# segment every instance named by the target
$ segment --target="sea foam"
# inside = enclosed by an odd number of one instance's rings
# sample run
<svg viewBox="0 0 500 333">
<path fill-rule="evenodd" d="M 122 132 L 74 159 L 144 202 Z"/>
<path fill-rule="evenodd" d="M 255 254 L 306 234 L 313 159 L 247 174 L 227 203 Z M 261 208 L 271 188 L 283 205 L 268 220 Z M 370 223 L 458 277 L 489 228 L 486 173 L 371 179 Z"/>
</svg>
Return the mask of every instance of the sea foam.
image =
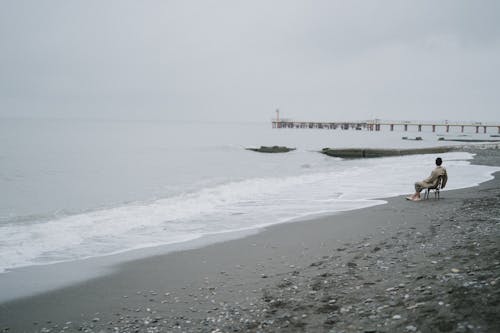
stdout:
<svg viewBox="0 0 500 333">
<path fill-rule="evenodd" d="M 434 157 L 429 155 L 410 156 L 357 160 L 330 159 L 327 166 L 320 169 L 308 168 L 302 174 L 279 177 L 257 177 L 214 185 L 149 202 L 135 203 L 30 223 L 7 223 L 0 225 L 1 240 L 0 245 L 0 270 L 4 271 L 19 267 L 77 260 L 85 258 L 103 256 L 136 249 L 190 241 L 206 235 L 259 228 L 270 225 L 294 220 L 317 214 L 324 214 L 363 208 L 384 203 L 383 198 L 405 194 L 413 192 L 413 182 L 426 178 L 432 169 Z M 471 154 L 454 152 L 442 155 L 450 177 L 446 190 L 474 186 L 492 178 L 492 174 L 500 168 L 470 164 Z"/>
</svg>

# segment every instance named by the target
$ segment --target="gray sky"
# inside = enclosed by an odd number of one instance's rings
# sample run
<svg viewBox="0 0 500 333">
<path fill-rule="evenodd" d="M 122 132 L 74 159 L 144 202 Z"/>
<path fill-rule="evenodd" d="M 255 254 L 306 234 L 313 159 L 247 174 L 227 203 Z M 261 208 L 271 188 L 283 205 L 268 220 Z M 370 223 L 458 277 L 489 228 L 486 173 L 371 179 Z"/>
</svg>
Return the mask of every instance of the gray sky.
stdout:
<svg viewBox="0 0 500 333">
<path fill-rule="evenodd" d="M 303 120 L 415 119 L 500 121 L 500 1 L 400 1 L 380 1 L 208 0 L 148 1 L 112 0 L 0 0 L 0 116 L 73 117 L 140 119 L 269 121 L 278 106 L 284 117 Z"/>
</svg>

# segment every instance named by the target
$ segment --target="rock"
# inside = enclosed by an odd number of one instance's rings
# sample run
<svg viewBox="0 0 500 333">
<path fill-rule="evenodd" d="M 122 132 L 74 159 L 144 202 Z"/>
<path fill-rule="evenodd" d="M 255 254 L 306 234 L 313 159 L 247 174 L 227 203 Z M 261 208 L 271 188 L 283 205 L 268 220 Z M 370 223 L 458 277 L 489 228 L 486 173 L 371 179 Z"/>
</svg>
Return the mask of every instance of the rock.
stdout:
<svg viewBox="0 0 500 333">
<path fill-rule="evenodd" d="M 338 320 L 337 317 L 329 317 L 324 321 L 324 325 L 329 326 L 333 326 L 337 321 Z"/>
<path fill-rule="evenodd" d="M 316 313 L 328 313 L 337 311 L 339 308 L 339 306 L 333 303 L 327 303 L 322 305 L 316 309 Z"/>
<path fill-rule="evenodd" d="M 442 320 L 442 318 L 439 318 L 435 321 L 437 321 L 437 328 L 442 332 L 449 332 L 453 330 L 455 326 L 455 324 L 450 321 L 446 320 Z"/>
<path fill-rule="evenodd" d="M 282 153 L 289 152 L 297 149 L 295 148 L 291 148 L 283 146 L 262 146 L 259 148 L 246 148 L 246 150 L 249 150 L 257 152 L 266 153 Z"/>
<path fill-rule="evenodd" d="M 325 263 L 323 262 L 325 261 L 316 261 L 318 262 L 314 262 L 310 264 L 310 267 L 315 267 L 320 266 Z"/>
</svg>

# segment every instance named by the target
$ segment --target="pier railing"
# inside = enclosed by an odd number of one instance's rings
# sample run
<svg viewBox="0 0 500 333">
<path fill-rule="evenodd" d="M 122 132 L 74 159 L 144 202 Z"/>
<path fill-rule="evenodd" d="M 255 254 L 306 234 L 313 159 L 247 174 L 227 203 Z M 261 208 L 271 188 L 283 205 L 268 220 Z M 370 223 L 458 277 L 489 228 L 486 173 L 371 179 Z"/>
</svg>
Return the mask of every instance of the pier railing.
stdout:
<svg viewBox="0 0 500 333">
<path fill-rule="evenodd" d="M 279 128 L 328 129 L 338 129 L 347 130 L 352 129 L 357 130 L 380 131 L 383 129 L 387 129 L 393 131 L 396 129 L 401 129 L 407 132 L 409 128 L 415 128 L 420 132 L 424 128 L 430 128 L 434 133 L 439 128 L 449 132 L 453 128 L 458 128 L 463 133 L 466 128 L 472 128 L 477 133 L 487 133 L 489 128 L 497 129 L 497 133 L 500 133 L 500 123 L 466 122 L 445 122 L 394 121 L 372 120 L 367 121 L 343 122 L 321 122 L 295 121 L 288 119 L 280 119 L 278 120 L 272 120 L 272 128 Z"/>
</svg>

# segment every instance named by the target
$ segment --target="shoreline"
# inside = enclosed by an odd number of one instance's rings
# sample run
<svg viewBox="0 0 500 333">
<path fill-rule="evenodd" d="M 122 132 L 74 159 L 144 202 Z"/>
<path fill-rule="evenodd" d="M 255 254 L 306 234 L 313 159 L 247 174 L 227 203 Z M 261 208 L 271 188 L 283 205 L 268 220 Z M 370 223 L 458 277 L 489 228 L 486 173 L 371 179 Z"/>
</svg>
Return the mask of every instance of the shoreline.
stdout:
<svg viewBox="0 0 500 333">
<path fill-rule="evenodd" d="M 178 245 L 185 243 L 191 243 L 196 244 L 201 243 L 204 245 L 192 245 L 195 246 L 202 246 L 211 242 L 198 241 L 201 239 L 207 238 L 212 239 L 221 238 L 223 242 L 227 238 L 223 236 L 218 237 L 227 233 L 242 234 L 242 235 L 251 234 L 269 226 L 293 222 L 297 220 L 310 219 L 315 219 L 317 216 L 328 215 L 351 210 L 350 208 L 346 210 L 341 209 L 336 211 L 326 211 L 319 213 L 307 213 L 301 216 L 289 218 L 270 223 L 264 223 L 247 228 L 228 231 L 218 231 L 211 233 L 202 233 L 193 237 L 189 236 L 179 240 L 174 240 L 170 243 L 160 244 L 138 245 L 140 246 L 119 249 L 114 252 L 105 254 L 93 254 L 93 256 L 83 256 L 79 258 L 71 259 L 64 259 L 60 261 L 53 259 L 52 262 L 38 263 L 29 260 L 36 260 L 36 258 L 28 258 L 22 265 L 13 267 L 6 264 L 0 270 L 0 285 L 2 278 L 2 274 L 24 270 L 47 265 L 54 265 L 65 264 L 76 261 L 84 261 L 102 258 L 111 258 L 121 256 L 126 256 L 129 252 L 132 259 L 147 256 L 181 250 L 193 247 L 191 246 Z M 449 148 L 467 150 L 495 148 L 499 149 L 499 145 L 464 145 L 466 146 L 444 147 Z M 378 197 L 360 200 L 371 201 L 375 203 L 366 205 L 367 206 L 376 205 L 375 201 L 384 200 L 399 195 L 406 195 L 406 191 L 404 194 L 399 189 L 399 194 L 395 194 L 396 192 Z M 111 259 L 109 264 L 115 264 L 128 259 L 122 260 Z M 54 218 L 55 222 L 59 219 L 71 218 L 72 214 L 58 218 Z M 477 183 L 470 183 L 464 186 L 470 187 L 477 186 Z M 149 252 L 143 255 L 133 253 L 142 251 Z M 119 205 L 106 208 L 113 209 L 123 207 Z M 244 237 L 245 236 L 236 236 L 230 237 L 228 239 Z M 167 248 L 167 250 L 151 250 L 151 249 Z M 77 216 L 84 214 L 82 212 L 73 214 Z M 363 209 L 362 205 L 353 209 Z M 441 148 L 437 146 L 429 149 L 437 149 Z M 0 294 L 0 303 L 4 300 Z M 101 212 L 98 208 L 95 212 Z"/>
<path fill-rule="evenodd" d="M 412 236 L 418 233 L 425 234 L 434 227 L 432 220 L 436 217 L 446 220 L 446 212 L 453 212 L 461 207 L 461 203 L 472 198 L 480 198 L 483 191 L 497 191 L 500 181 L 498 171 L 495 178 L 476 187 L 443 192 L 443 199 L 424 203 L 429 210 L 422 220 L 420 204 L 409 203 L 399 197 L 389 198 L 386 204 L 307 220 L 270 226 L 257 234 L 193 249 L 152 256 L 121 264 L 108 275 L 92 278 L 81 283 L 34 296 L 0 304 L 0 333 L 8 327 L 14 332 L 51 330 L 72 332 L 83 328 L 90 331 L 109 330 L 119 326 L 124 333 L 137 328 L 141 332 L 153 327 L 161 331 L 194 331 L 233 327 L 253 331 L 264 330 L 273 331 L 278 328 L 300 331 L 315 328 L 320 331 L 342 326 L 338 317 L 348 317 L 353 311 L 346 306 L 337 306 L 340 296 L 328 299 L 326 303 L 316 298 L 319 293 L 323 297 L 321 284 L 314 288 L 315 280 L 330 281 L 331 275 L 321 277 L 321 274 L 344 270 L 339 276 L 349 276 L 354 280 L 342 282 L 348 284 L 357 280 L 361 273 L 353 274 L 361 265 L 352 260 L 363 252 L 383 254 L 390 262 L 389 253 L 397 244 L 388 249 L 375 244 L 391 242 L 398 243 L 392 237 Z M 311 305 L 314 311 L 303 309 L 294 301 L 287 303 L 285 295 L 307 287 L 302 302 L 312 295 Z M 500 160 L 497 150 L 494 157 L 477 153 L 472 163 L 494 161 L 498 166 Z M 337 285 L 335 289 L 365 287 L 364 282 L 379 283 L 366 277 L 353 286 Z M 229 319 L 213 323 L 206 318 L 218 318 L 223 311 Z M 317 317 L 322 317 L 321 325 L 316 327 L 314 323 L 319 321 Z M 315 309 L 315 303 L 325 307 L 320 310 Z M 293 280 L 303 279 L 303 286 Z M 397 285 L 391 292 L 403 289 Z M 323 325 L 330 319 L 332 326 Z M 323 272 L 330 262 L 333 266 Z M 333 321 L 331 314 L 338 318 Z"/>
<path fill-rule="evenodd" d="M 295 223 L 303 223 L 331 217 L 337 215 L 386 204 L 388 199 L 392 197 L 376 199 L 368 199 L 374 203 L 362 208 L 356 208 L 332 212 L 313 213 L 287 220 L 283 222 L 264 224 L 250 228 L 204 235 L 191 240 L 168 244 L 121 251 L 121 252 L 95 257 L 86 258 L 72 261 L 66 261 L 35 265 L 17 267 L 0 274 L 0 284 L 4 289 L 0 297 L 0 304 L 24 299 L 80 284 L 90 280 L 104 277 L 112 274 L 128 263 L 152 257 L 163 256 L 185 251 L 201 249 L 208 246 L 231 241 L 235 241 L 264 232 L 270 228 L 289 225 Z M 42 277 L 34 285 L 31 276 L 37 276 Z"/>
<path fill-rule="evenodd" d="M 87 280 L 110 274 L 122 264 L 149 257 L 204 247 L 208 245 L 242 238 L 259 233 L 268 228 L 275 226 L 312 220 L 361 209 L 366 209 L 381 204 L 385 204 L 387 199 L 396 197 L 401 195 L 393 195 L 378 198 L 366 199 L 369 203 L 362 207 L 350 208 L 342 210 L 308 214 L 273 223 L 264 223 L 243 229 L 216 232 L 211 234 L 204 234 L 189 240 L 183 240 L 167 244 L 123 250 L 115 253 L 69 261 L 65 261 L 30 265 L 11 268 L 0 274 L 0 283 L 7 291 L 0 294 L 0 304 L 6 302 L 27 297 L 81 283 Z M 35 284 L 25 276 L 39 275 L 45 278 Z M 487 145 L 476 148 L 469 146 L 469 152 L 496 147 Z M 466 188 L 478 186 L 476 183 Z M 464 145 L 463 150 L 468 151 Z"/>
</svg>

